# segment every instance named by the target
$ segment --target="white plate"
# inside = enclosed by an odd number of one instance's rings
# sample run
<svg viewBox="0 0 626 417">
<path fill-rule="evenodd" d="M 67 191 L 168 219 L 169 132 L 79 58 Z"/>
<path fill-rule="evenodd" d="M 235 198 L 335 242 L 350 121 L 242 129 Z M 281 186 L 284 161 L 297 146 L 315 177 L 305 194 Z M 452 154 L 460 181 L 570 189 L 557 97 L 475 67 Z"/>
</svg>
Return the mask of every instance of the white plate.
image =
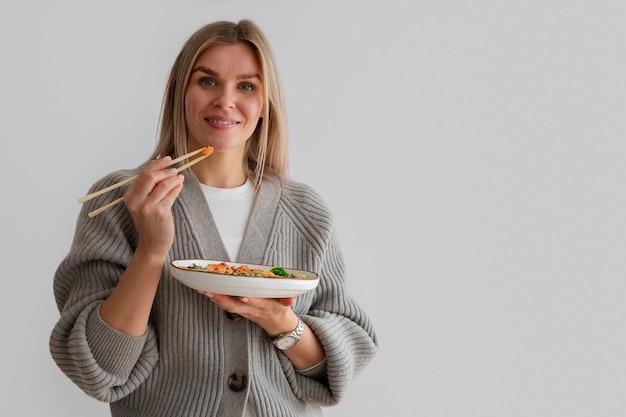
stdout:
<svg viewBox="0 0 626 417">
<path fill-rule="evenodd" d="M 195 259 L 173 260 L 169 265 L 170 273 L 178 280 L 190 288 L 206 291 L 218 294 L 225 294 L 235 296 L 244 296 L 268 298 L 280 298 L 298 295 L 314 289 L 319 284 L 319 277 L 314 272 L 285 268 L 286 272 L 309 275 L 309 279 L 251 277 L 227 275 L 194 270 L 179 269 L 179 266 L 191 266 L 195 264 L 204 268 L 209 264 L 219 263 L 223 261 Z M 269 271 L 273 266 L 227 262 L 228 265 L 236 267 L 246 265 L 251 268 Z"/>
</svg>

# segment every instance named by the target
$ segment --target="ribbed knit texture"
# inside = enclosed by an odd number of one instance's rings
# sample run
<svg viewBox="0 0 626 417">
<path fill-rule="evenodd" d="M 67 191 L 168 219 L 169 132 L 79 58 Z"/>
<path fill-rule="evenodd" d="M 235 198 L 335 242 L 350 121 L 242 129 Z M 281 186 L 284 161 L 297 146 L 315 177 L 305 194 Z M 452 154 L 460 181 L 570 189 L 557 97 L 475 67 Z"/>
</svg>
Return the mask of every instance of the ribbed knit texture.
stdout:
<svg viewBox="0 0 626 417">
<path fill-rule="evenodd" d="M 123 194 L 123 188 L 85 203 L 77 223 L 73 244 L 67 256 L 60 264 L 54 278 L 54 295 L 61 315 L 50 336 L 50 353 L 61 370 L 88 395 L 111 404 L 112 417 L 268 416 L 322 416 L 321 407 L 335 405 L 341 400 L 354 377 L 371 361 L 377 350 L 377 341 L 370 319 L 350 295 L 346 286 L 344 262 L 335 234 L 332 216 L 320 196 L 309 187 L 291 180 L 281 180 L 281 188 L 264 181 L 261 187 L 236 262 L 273 265 L 313 271 L 320 275 L 320 283 L 316 289 L 297 297 L 294 309 L 317 335 L 326 352 L 326 374 L 297 372 L 284 354 L 277 350 L 262 328 L 244 319 L 232 321 L 208 299 L 170 277 L 165 264 L 146 335 L 133 337 L 114 331 L 99 316 L 99 306 L 112 291 L 130 261 L 138 239 L 132 219 L 124 205 L 118 205 L 91 219 L 87 217 L 88 212 Z M 184 187 L 173 208 L 177 234 L 168 259 L 229 259 L 198 183 L 193 174 L 189 174 Z M 138 172 L 139 168 L 112 173 L 93 185 L 92 191 L 103 188 Z M 227 380 L 236 371 L 248 376 L 248 388 L 236 393 L 228 387 Z"/>
</svg>

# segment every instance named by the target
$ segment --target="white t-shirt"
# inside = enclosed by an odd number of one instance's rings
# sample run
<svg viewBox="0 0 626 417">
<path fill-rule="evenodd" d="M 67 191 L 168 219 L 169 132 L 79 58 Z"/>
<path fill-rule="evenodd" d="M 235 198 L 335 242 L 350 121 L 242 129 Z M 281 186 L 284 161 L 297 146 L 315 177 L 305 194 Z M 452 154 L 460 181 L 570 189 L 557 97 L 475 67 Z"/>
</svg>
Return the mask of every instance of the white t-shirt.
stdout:
<svg viewBox="0 0 626 417">
<path fill-rule="evenodd" d="M 245 231 L 254 200 L 254 187 L 249 179 L 246 183 L 239 187 L 231 188 L 218 188 L 209 186 L 204 184 L 200 184 L 218 229 L 221 238 L 228 252 L 231 261 L 235 261 L 237 257 Z"/>
</svg>

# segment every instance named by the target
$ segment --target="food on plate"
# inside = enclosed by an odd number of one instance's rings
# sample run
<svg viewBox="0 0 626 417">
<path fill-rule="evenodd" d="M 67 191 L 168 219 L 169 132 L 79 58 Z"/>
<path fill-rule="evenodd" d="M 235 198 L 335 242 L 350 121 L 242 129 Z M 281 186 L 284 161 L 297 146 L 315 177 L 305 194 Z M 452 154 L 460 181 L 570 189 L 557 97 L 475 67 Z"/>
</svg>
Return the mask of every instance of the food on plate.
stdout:
<svg viewBox="0 0 626 417">
<path fill-rule="evenodd" d="M 209 264 L 205 266 L 198 265 L 197 262 L 187 266 L 179 265 L 175 266 L 180 269 L 228 275 L 251 277 L 277 278 L 310 279 L 308 274 L 290 273 L 281 267 L 277 266 L 267 271 L 262 269 L 252 268 L 246 265 L 242 265 L 238 266 L 230 265 L 225 262 L 221 262 L 217 263 Z"/>
</svg>

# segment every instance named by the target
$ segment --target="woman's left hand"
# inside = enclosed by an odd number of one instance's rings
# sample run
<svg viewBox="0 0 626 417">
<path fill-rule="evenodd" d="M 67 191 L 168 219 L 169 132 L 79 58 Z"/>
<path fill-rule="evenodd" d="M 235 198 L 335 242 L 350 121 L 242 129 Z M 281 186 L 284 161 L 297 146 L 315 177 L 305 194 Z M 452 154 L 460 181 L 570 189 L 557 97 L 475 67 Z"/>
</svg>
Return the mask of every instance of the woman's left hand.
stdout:
<svg viewBox="0 0 626 417">
<path fill-rule="evenodd" d="M 218 307 L 231 313 L 237 314 L 257 324 L 265 330 L 272 339 L 280 334 L 291 332 L 298 326 L 299 318 L 291 308 L 295 303 L 295 297 L 275 298 L 232 297 L 227 295 L 217 294 L 201 291 L 197 291 L 210 298 Z M 292 363 L 296 369 L 304 370 L 320 363 L 325 359 L 325 352 L 318 338 L 305 323 L 300 340 L 295 347 L 282 351 Z"/>
<path fill-rule="evenodd" d="M 298 325 L 298 318 L 291 308 L 295 303 L 295 297 L 277 298 L 232 297 L 227 295 L 198 291 L 200 293 L 210 298 L 212 302 L 222 309 L 239 315 L 257 324 L 261 327 L 272 337 L 291 331 Z"/>
</svg>

